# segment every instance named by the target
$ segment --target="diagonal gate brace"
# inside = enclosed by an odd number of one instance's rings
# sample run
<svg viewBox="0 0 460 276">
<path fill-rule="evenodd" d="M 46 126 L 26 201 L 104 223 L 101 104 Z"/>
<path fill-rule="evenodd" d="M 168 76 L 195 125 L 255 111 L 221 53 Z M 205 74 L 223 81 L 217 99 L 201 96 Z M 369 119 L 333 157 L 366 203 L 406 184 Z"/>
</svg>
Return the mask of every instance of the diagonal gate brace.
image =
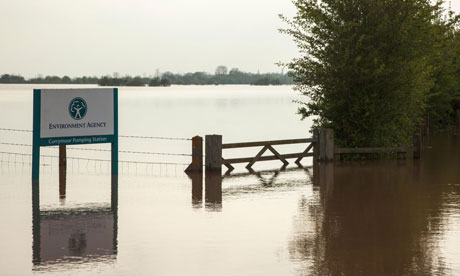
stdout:
<svg viewBox="0 0 460 276">
<path fill-rule="evenodd" d="M 283 167 L 287 166 L 289 163 L 286 159 L 281 156 L 271 145 L 265 145 L 253 159 L 247 164 L 246 168 L 249 170 L 254 164 L 254 163 L 258 161 L 268 148 L 279 160 L 283 162 L 284 166 Z"/>
<path fill-rule="evenodd" d="M 225 159 L 222 158 L 222 162 L 227 168 L 227 170 L 226 175 L 230 174 L 235 168 L 230 164 L 228 163 L 224 163 Z"/>
<path fill-rule="evenodd" d="M 313 148 L 314 144 L 312 143 L 310 143 L 310 144 L 305 150 L 302 154 L 303 155 L 305 155 Z M 299 164 L 300 166 L 300 161 L 305 157 L 303 156 L 299 157 L 295 160 L 295 162 L 298 166 Z"/>
</svg>

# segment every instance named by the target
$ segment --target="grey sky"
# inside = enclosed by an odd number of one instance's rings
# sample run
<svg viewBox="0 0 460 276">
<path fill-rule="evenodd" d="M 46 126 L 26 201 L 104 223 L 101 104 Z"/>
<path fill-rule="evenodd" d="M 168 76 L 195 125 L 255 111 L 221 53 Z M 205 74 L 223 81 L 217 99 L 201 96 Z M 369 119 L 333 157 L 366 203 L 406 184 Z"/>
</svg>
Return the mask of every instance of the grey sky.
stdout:
<svg viewBox="0 0 460 276">
<path fill-rule="evenodd" d="M 274 64 L 279 61 L 287 61 L 298 54 L 296 48 L 289 36 L 281 34 L 276 30 L 285 25 L 277 16 L 280 13 L 291 16 L 296 12 L 291 0 L 123 0 L 0 0 L 0 73 L 17 73 L 30 77 L 41 73 L 45 75 L 51 74 L 76 76 L 85 75 L 102 75 L 117 72 L 124 74 L 141 74 L 152 75 L 156 70 L 177 72 L 202 71 L 213 72 L 216 66 L 225 65 L 230 68 L 236 67 L 246 71 L 276 72 L 282 69 Z M 460 0 L 452 3 L 453 10 L 460 11 Z"/>
</svg>

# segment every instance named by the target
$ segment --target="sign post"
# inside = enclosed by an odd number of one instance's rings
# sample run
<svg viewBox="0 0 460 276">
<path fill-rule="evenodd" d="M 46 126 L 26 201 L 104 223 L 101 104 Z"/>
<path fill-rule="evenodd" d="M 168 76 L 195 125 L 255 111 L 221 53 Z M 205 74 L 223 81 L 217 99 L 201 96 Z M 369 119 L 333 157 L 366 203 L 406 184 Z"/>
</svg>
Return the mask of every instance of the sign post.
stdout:
<svg viewBox="0 0 460 276">
<path fill-rule="evenodd" d="M 73 145 L 78 144 L 111 143 L 111 162 L 112 186 L 117 184 L 118 174 L 118 88 L 98 88 L 96 89 L 35 89 L 33 99 L 33 142 L 32 165 L 32 178 L 33 182 L 39 180 L 40 159 L 40 147 L 45 146 Z"/>
<path fill-rule="evenodd" d="M 40 155 L 40 146 L 60 146 L 80 144 L 111 143 L 111 207 L 113 215 L 114 225 L 113 233 L 114 239 L 114 251 L 116 255 L 116 247 L 118 208 L 118 88 L 108 89 L 35 89 L 33 93 L 33 130 L 32 175 L 33 236 L 33 264 L 40 264 L 40 254 L 42 245 L 41 238 L 41 226 L 39 195 Z M 43 243 L 46 247 L 46 235 Z"/>
</svg>

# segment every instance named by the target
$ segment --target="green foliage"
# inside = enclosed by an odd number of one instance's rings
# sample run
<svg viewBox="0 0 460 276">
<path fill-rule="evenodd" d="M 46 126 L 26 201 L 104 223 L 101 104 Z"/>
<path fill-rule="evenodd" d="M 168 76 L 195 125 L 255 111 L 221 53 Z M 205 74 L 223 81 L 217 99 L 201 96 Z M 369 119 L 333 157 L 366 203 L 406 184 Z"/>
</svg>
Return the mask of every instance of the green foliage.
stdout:
<svg viewBox="0 0 460 276">
<path fill-rule="evenodd" d="M 212 75 L 204 72 L 187 73 L 183 75 L 167 72 L 162 75 L 163 78 L 169 80 L 171 84 L 184 85 L 189 85 L 191 84 L 196 85 L 241 84 L 264 85 L 272 85 L 295 84 L 292 78 L 286 74 L 273 73 L 259 74 L 250 73 L 241 71 L 236 68 L 232 68 L 227 74 L 223 74 L 224 70 L 219 74 Z"/>
<path fill-rule="evenodd" d="M 429 115 L 432 127 L 436 130 L 440 130 L 448 128 L 456 124 L 456 110 L 460 108 L 460 33 L 457 24 L 458 18 L 450 14 L 449 18 L 443 21 L 434 22 L 434 26 L 436 31 L 433 35 L 433 39 L 438 42 L 431 52 L 431 63 L 433 67 L 433 74 L 435 81 L 434 85 L 428 94 L 427 105 L 427 109 L 426 113 Z"/>
<path fill-rule="evenodd" d="M 144 81 L 141 77 L 137 76 L 138 77 L 131 78 L 127 78 L 126 81 L 125 85 L 128 86 L 145 86 L 146 83 Z"/>
<path fill-rule="evenodd" d="M 260 78 L 251 83 L 251 85 L 262 85 L 266 86 L 271 85 L 279 85 L 281 84 L 280 80 L 275 78 L 276 79 L 271 79 L 268 77 L 264 77 Z"/>
<path fill-rule="evenodd" d="M 98 84 L 98 77 L 80 77 L 72 79 L 67 76 L 61 78 L 57 76 L 47 76 L 44 78 L 41 76 L 27 80 L 23 77 L 18 75 L 3 74 L 0 78 L 0 83 L 14 83 L 18 84 L 22 83 L 45 84 Z"/>
<path fill-rule="evenodd" d="M 160 86 L 167 87 L 171 85 L 168 79 L 156 77 L 154 78 L 152 78 L 149 84 L 149 86 Z"/>
<path fill-rule="evenodd" d="M 5 74 L 0 77 L 0 83 L 25 83 L 25 79 L 21 76 L 17 75 L 13 75 Z"/>
<path fill-rule="evenodd" d="M 393 0 L 294 0 L 298 13 L 292 20 L 284 19 L 291 27 L 282 31 L 292 36 L 303 56 L 286 64 L 291 70 L 291 75 L 298 84 L 295 88 L 309 99 L 302 104 L 298 111 L 303 117 L 316 116 L 315 127 L 329 127 L 335 130 L 337 144 L 341 146 L 393 146 L 399 144 L 410 144 L 415 130 L 420 124 L 426 109 L 438 109 L 430 105 L 430 101 L 442 94 L 437 101 L 441 105 L 452 100 L 445 93 L 447 86 L 452 87 L 458 83 L 458 72 L 454 79 L 451 71 L 447 73 L 450 61 L 443 64 L 445 56 L 452 54 L 443 52 L 447 44 L 443 44 L 445 36 L 442 32 L 452 27 L 442 19 L 442 1 L 433 4 L 428 0 L 409 0 L 405 1 Z M 452 55 L 458 58 L 458 52 Z"/>
</svg>

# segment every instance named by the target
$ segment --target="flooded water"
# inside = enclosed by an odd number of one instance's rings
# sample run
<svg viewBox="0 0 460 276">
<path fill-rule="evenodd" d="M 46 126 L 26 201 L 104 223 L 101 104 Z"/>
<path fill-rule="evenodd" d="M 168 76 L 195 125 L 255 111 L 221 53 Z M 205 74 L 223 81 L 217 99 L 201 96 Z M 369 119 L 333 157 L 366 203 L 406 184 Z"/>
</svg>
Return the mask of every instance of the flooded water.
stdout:
<svg viewBox="0 0 460 276">
<path fill-rule="evenodd" d="M 208 86 L 187 86 L 164 88 L 120 88 L 119 103 L 120 145 L 120 175 L 117 189 L 111 188 L 108 145 L 69 146 L 67 180 L 66 186 L 59 185 L 57 150 L 54 146 L 42 150 L 40 189 L 32 192 L 30 158 L 32 137 L 30 132 L 0 130 L 0 275 L 289 275 L 460 275 L 460 137 L 432 137 L 430 147 L 423 150 L 423 158 L 418 161 L 408 159 L 404 162 L 393 160 L 323 164 L 317 169 L 297 169 L 293 166 L 279 172 L 280 162 L 263 162 L 255 164 L 256 174 L 247 174 L 242 164 L 230 175 L 187 175 L 182 172 L 190 161 L 191 143 L 188 139 L 195 135 L 222 134 L 224 143 L 309 137 L 310 120 L 300 121 L 296 113 L 298 96 L 288 87 Z M 32 126 L 32 88 L 43 88 L 28 85 L 0 85 L 0 128 L 30 130 Z M 254 156 L 258 149 L 224 151 L 224 157 Z M 282 154 L 303 150 L 307 145 L 276 147 Z M 306 158 L 302 163 L 308 168 L 311 164 L 311 158 Z M 39 204 L 32 205 L 32 198 L 38 195 Z"/>
</svg>

